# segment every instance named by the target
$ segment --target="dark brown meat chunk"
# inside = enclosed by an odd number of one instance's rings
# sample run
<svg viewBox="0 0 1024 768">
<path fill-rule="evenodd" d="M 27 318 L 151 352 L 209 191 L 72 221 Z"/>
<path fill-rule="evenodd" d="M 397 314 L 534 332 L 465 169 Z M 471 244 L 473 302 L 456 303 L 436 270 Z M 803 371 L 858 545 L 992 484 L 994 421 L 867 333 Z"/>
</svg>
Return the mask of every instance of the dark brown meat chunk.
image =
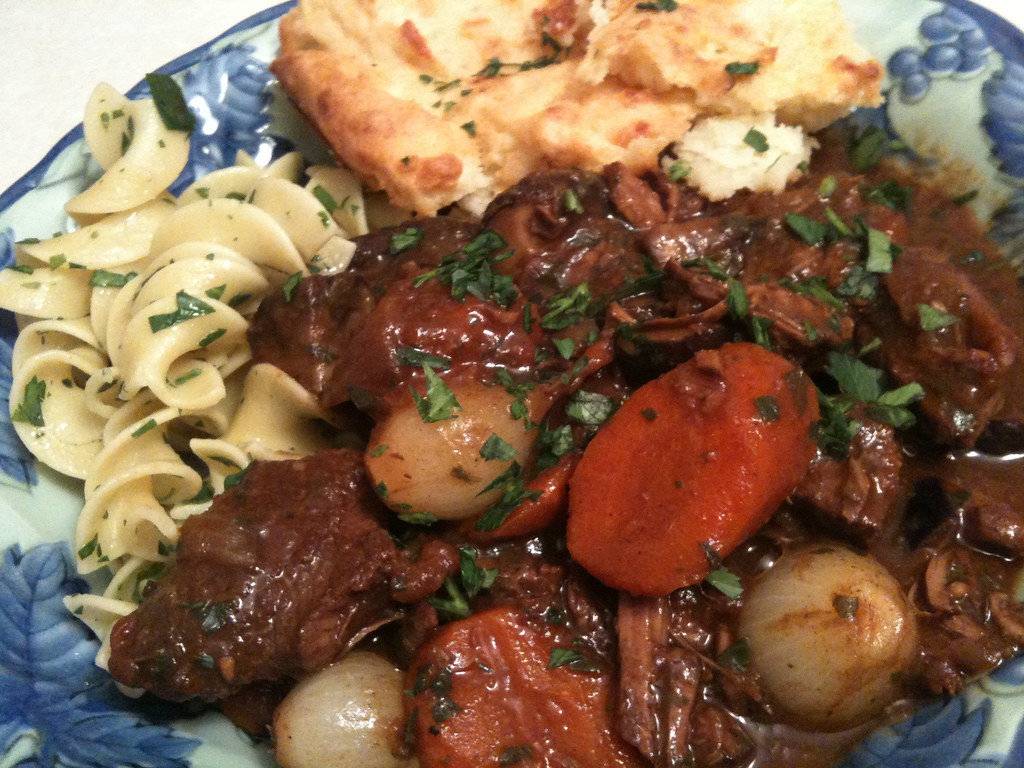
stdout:
<svg viewBox="0 0 1024 768">
<path fill-rule="evenodd" d="M 401 226 L 381 230 L 356 239 L 356 250 L 349 268 L 341 274 L 312 276 L 302 280 L 289 298 L 277 292 L 263 300 L 253 320 L 248 334 L 255 362 L 271 363 L 285 371 L 318 397 L 330 390 L 324 401 L 329 406 L 348 399 L 348 394 L 333 381 L 336 367 L 366 360 L 356 337 L 388 287 L 403 275 L 409 278 L 422 274 L 435 266 L 447 255 L 465 246 L 480 230 L 479 225 L 446 218 L 415 219 Z M 420 236 L 403 237 L 411 230 Z"/>
<path fill-rule="evenodd" d="M 860 429 L 849 447 L 848 457 L 841 460 L 822 455 L 813 463 L 793 495 L 794 500 L 807 508 L 827 525 L 844 535 L 851 535 L 862 540 L 881 531 L 898 497 L 903 456 L 892 427 L 864 418 Z"/>
<path fill-rule="evenodd" d="M 671 597 L 635 598 L 622 593 L 619 600 L 618 620 L 620 675 L 620 691 L 617 717 L 619 733 L 628 742 L 634 745 L 658 768 L 684 764 L 690 753 L 689 743 L 692 713 L 700 695 L 703 663 L 696 651 L 686 646 L 671 643 L 672 615 Z"/>
<path fill-rule="evenodd" d="M 572 287 L 585 283 L 596 300 L 606 301 L 629 290 L 630 283 L 650 274 L 639 249 L 635 229 L 618 215 L 604 180 L 599 176 L 578 171 L 533 175 L 496 197 L 485 211 L 483 222 L 502 236 L 514 251 L 511 257 L 496 265 L 497 269 L 511 276 L 527 299 L 543 301 Z"/>
<path fill-rule="evenodd" d="M 110 673 L 128 686 L 146 688 L 164 699 L 181 700 L 192 697 L 212 700 L 229 696 L 254 681 L 282 679 L 322 667 L 341 656 L 368 631 L 402 615 L 401 602 L 417 600 L 436 590 L 458 562 L 453 548 L 434 541 L 423 547 L 416 562 L 398 548 L 384 527 L 385 513 L 366 478 L 361 454 L 346 450 L 327 451 L 303 460 L 253 464 L 244 481 L 217 498 L 207 512 L 188 519 L 183 526 L 175 566 L 133 613 L 117 622 L 111 636 Z M 418 584 L 415 594 L 407 585 Z"/>
<path fill-rule="evenodd" d="M 867 331 L 883 339 L 883 362 L 900 384 L 919 383 L 926 392 L 921 407 L 941 443 L 971 447 L 1004 403 L 1008 375 L 1018 356 L 1021 342 L 965 271 L 952 264 L 946 255 L 927 248 L 907 248 L 900 255 L 884 282 L 893 305 L 878 302 L 866 319 Z M 927 312 L 945 313 L 935 328 L 929 325 Z"/>
</svg>

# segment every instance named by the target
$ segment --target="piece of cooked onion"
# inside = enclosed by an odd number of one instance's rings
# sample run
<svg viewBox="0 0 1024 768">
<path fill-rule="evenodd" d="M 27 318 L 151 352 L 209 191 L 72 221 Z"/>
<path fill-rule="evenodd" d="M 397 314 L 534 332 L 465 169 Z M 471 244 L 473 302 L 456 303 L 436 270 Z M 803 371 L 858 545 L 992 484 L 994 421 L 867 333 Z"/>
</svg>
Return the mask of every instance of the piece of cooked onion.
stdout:
<svg viewBox="0 0 1024 768">
<path fill-rule="evenodd" d="M 835 731 L 862 723 L 880 713 L 897 696 L 897 676 L 910 665 L 917 649 L 917 625 L 902 588 L 885 568 L 872 557 L 860 555 L 839 546 L 820 546 L 787 553 L 748 590 L 741 615 L 740 630 L 749 643 L 751 664 L 760 675 L 769 697 L 780 714 L 798 726 Z"/>
<path fill-rule="evenodd" d="M 283 768 L 410 768 L 416 765 L 415 760 L 398 756 L 403 718 L 402 696 L 403 674 L 380 655 L 364 651 L 354 651 L 339 662 L 316 672 L 300 681 L 279 706 L 274 715 L 273 732 L 276 759 Z"/>
<path fill-rule="evenodd" d="M 537 432 L 526 430 L 523 421 L 514 419 L 509 410 L 515 399 L 502 387 L 463 382 L 454 384 L 452 389 L 461 409 L 455 412 L 455 417 L 426 423 L 412 402 L 406 407 L 395 410 L 375 426 L 368 448 L 366 464 L 372 481 L 388 506 L 398 511 L 432 514 L 440 519 L 462 519 L 481 512 L 496 503 L 503 492 L 499 489 L 483 491 L 511 466 L 511 461 L 482 457 L 481 449 L 493 435 L 500 437 L 516 452 L 515 460 L 524 465 Z M 531 407 L 530 419 L 535 421 L 540 418 Z"/>
</svg>

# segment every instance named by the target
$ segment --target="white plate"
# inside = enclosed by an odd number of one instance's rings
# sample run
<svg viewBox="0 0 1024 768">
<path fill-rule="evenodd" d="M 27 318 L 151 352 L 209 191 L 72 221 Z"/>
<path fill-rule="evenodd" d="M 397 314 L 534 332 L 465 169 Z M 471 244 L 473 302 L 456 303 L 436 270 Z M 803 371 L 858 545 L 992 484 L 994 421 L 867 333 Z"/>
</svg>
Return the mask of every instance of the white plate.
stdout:
<svg viewBox="0 0 1024 768">
<path fill-rule="evenodd" d="M 7 422 L 13 318 L 0 312 L 0 579 L 0 766 L 39 765 L 249 768 L 274 765 L 265 745 L 255 743 L 216 714 L 182 718 L 180 707 L 124 698 L 92 663 L 97 641 L 62 608 L 61 596 L 81 589 L 68 547 L 80 503 L 80 486 L 34 463 Z M 993 214 L 993 233 L 1021 264 L 1024 256 L 1024 33 L 991 13 L 963 0 L 946 3 L 929 0 L 844 0 L 859 39 L 888 67 L 886 106 L 858 113 L 857 120 L 884 126 L 914 149 L 942 146 L 949 161 L 967 164 L 986 181 L 986 191 L 977 204 L 982 215 Z M 277 51 L 277 20 L 287 9 L 287 3 L 250 18 L 222 36 L 161 68 L 178 76 L 190 102 L 204 116 L 181 187 L 197 175 L 230 161 L 239 147 L 265 159 L 294 143 L 313 160 L 323 158 L 323 150 L 272 84 L 266 66 Z M 1024 766 L 1024 659 L 1016 659 L 959 696 L 924 709 L 908 722 L 878 732 L 847 759 L 851 766 Z M 78 127 L 56 145 L 35 168 L 0 197 L 0 266 L 12 263 L 14 238 L 44 237 L 69 226 L 61 205 L 96 177 Z"/>
</svg>

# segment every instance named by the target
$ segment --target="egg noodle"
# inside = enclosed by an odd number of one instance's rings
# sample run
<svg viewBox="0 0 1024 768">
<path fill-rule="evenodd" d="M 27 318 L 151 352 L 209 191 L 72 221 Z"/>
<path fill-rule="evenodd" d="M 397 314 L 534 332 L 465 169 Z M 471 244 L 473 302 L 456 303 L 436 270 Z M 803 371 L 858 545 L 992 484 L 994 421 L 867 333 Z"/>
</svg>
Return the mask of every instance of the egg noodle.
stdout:
<svg viewBox="0 0 1024 768">
<path fill-rule="evenodd" d="M 21 440 L 41 462 L 84 483 L 84 502 L 74 541 L 82 574 L 108 568 L 113 577 L 102 594 L 76 594 L 65 601 L 104 641 L 97 662 L 105 667 L 111 625 L 136 607 L 146 584 L 160 576 L 174 552 L 182 520 L 207 508 L 214 495 L 236 483 L 250 460 L 300 458 L 327 446 L 318 423 L 329 419 L 314 397 L 281 370 L 266 364 L 251 365 L 246 335 L 249 319 L 263 297 L 278 290 L 288 297 L 306 274 L 344 270 L 355 249 L 350 238 L 368 231 L 362 195 L 357 179 L 343 168 L 304 167 L 299 153 L 288 153 L 264 168 L 240 152 L 236 165 L 204 175 L 175 198 L 167 190 L 184 168 L 189 156 L 189 133 L 167 127 L 152 99 L 130 101 L 108 85 L 98 85 L 88 103 L 84 123 L 86 143 L 104 173 L 65 207 L 79 227 L 49 239 L 18 242 L 15 267 L 0 271 L 0 305 L 16 313 L 21 329 L 12 354 L 11 420 Z"/>
</svg>

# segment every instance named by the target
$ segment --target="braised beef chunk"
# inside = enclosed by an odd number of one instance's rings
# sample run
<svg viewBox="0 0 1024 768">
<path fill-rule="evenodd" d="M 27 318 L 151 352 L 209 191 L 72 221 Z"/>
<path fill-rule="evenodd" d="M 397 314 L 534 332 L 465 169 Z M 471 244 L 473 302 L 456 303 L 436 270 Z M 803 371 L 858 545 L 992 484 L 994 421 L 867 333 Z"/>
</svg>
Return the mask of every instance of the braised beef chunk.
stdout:
<svg viewBox="0 0 1024 768">
<path fill-rule="evenodd" d="M 822 453 L 812 465 L 793 495 L 795 500 L 841 534 L 864 540 L 882 531 L 891 511 L 895 509 L 899 497 L 900 473 L 903 462 L 902 452 L 891 426 L 862 418 L 862 426 L 851 443 L 846 459 L 838 460 Z"/>
<path fill-rule="evenodd" d="M 255 463 L 240 484 L 217 497 L 208 511 L 187 520 L 182 528 L 175 566 L 133 612 L 117 622 L 111 636 L 110 672 L 119 681 L 176 701 L 196 696 L 208 700 L 226 697 L 256 681 L 286 678 L 319 668 L 341 656 L 367 632 L 402 615 L 400 602 L 419 600 L 436 590 L 458 561 L 451 547 L 435 542 L 422 550 L 417 561 L 397 546 L 383 525 L 386 515 L 365 476 L 361 453 L 335 449 L 298 461 Z"/>
<path fill-rule="evenodd" d="M 618 708 L 618 729 L 623 738 L 635 746 L 658 768 L 667 768 L 685 763 L 689 756 L 689 739 L 692 713 L 700 695 L 702 664 L 701 656 L 693 648 L 671 642 L 672 607 L 670 598 L 635 598 L 623 594 L 619 600 L 617 629 L 619 637 L 620 689 Z"/>
<path fill-rule="evenodd" d="M 933 249 L 904 249 L 883 281 L 895 307 L 895 312 L 880 301 L 867 316 L 865 330 L 881 338 L 883 362 L 900 384 L 919 383 L 926 392 L 921 406 L 940 442 L 971 447 L 1004 403 L 1006 379 L 1019 354 L 1021 343 L 1016 333 L 1002 320 L 986 296 L 962 269 L 950 263 L 948 256 Z"/>
</svg>

